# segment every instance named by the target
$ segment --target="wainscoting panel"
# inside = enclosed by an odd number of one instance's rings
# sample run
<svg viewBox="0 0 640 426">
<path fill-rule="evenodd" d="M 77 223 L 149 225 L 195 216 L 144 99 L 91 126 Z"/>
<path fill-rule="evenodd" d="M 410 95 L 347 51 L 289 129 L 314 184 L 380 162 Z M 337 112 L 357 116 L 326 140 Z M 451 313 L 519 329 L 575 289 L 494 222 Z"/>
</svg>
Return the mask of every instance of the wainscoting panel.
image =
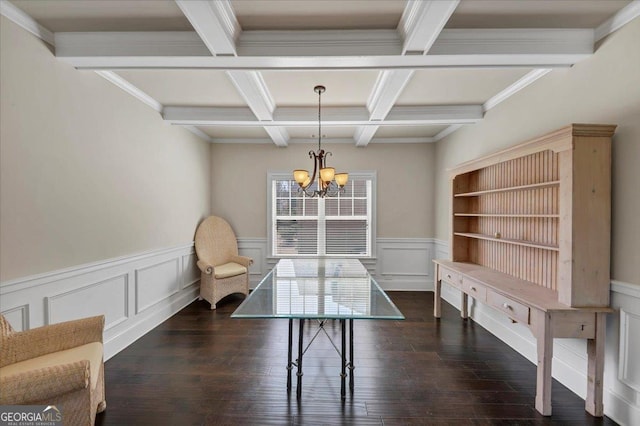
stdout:
<svg viewBox="0 0 640 426">
<path fill-rule="evenodd" d="M 105 331 L 127 320 L 129 315 L 128 296 L 128 274 L 122 274 L 114 277 L 45 298 L 47 323 L 50 324 L 92 316 L 97 312 L 102 311 L 105 316 Z"/>
<path fill-rule="evenodd" d="M 634 314 L 621 309 L 620 312 L 620 355 L 619 378 L 621 381 L 638 392 L 640 392 L 640 363 L 636 362 L 640 354 L 640 315 Z"/>
<path fill-rule="evenodd" d="M 634 284 L 611 281 L 611 306 L 616 312 L 607 316 L 607 334 L 605 350 L 604 404 L 604 413 L 622 425 L 640 425 L 640 284 Z M 506 316 L 481 303 L 469 298 L 470 315 L 472 319 L 535 364 L 536 360 L 536 342 L 528 328 L 520 324 L 512 324 Z M 586 397 L 587 367 L 586 340 L 581 339 L 554 339 L 554 354 L 552 366 L 553 377 L 566 386 L 582 398 Z M 442 295 L 445 300 L 459 310 L 461 305 L 461 293 L 456 289 L 443 282 Z M 438 258 L 448 258 L 448 245 L 443 241 L 436 244 Z"/>
<path fill-rule="evenodd" d="M 12 309 L 7 310 L 2 312 L 2 313 L 9 322 L 15 331 L 21 331 L 29 329 L 29 305 L 23 305 L 21 306 L 17 306 Z"/>
<path fill-rule="evenodd" d="M 432 277 L 433 239 L 405 239 L 377 238 L 377 256 L 376 279 L 384 290 L 401 290 L 424 291 L 433 289 Z"/>
<path fill-rule="evenodd" d="M 0 283 L 0 311 L 18 331 L 49 324 L 95 315 L 105 315 L 105 359 L 108 359 L 197 298 L 199 277 L 193 245 L 191 244 L 121 257 Z"/>
<path fill-rule="evenodd" d="M 200 271 L 197 265 L 197 255 L 194 253 L 182 256 L 182 282 L 181 289 L 183 289 L 194 284 L 194 283 L 200 279 Z"/>
<path fill-rule="evenodd" d="M 180 287 L 180 267 L 179 263 L 180 259 L 170 259 L 170 260 L 135 270 L 135 286 L 136 314 L 143 312 L 158 303 L 168 298 L 179 291 Z"/>
<path fill-rule="evenodd" d="M 267 265 L 267 240 L 264 238 L 238 238 L 238 249 L 240 255 L 249 257 L 253 259 L 253 264 L 249 267 L 250 281 L 250 287 L 253 288 L 260 282 L 262 278 L 270 269 Z"/>
</svg>

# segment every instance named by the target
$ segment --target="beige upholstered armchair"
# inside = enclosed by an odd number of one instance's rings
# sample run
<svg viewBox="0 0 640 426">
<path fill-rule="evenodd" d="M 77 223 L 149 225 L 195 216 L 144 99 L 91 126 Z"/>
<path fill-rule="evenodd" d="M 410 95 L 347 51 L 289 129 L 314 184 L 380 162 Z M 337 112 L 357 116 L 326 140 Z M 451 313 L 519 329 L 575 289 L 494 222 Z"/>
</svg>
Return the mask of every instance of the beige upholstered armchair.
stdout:
<svg viewBox="0 0 640 426">
<path fill-rule="evenodd" d="M 97 413 L 106 409 L 104 378 L 103 343 L 104 316 L 99 316 L 45 326 L 20 332 L 15 332 L 4 317 L 0 314 L 0 405 L 53 405 L 61 409 L 63 424 L 68 425 L 93 425 Z"/>
<path fill-rule="evenodd" d="M 234 233 L 230 226 L 224 219 L 214 216 L 210 216 L 201 223 L 196 231 L 195 242 L 195 247 L 198 258 L 197 264 L 201 272 L 200 297 L 208 301 L 211 305 L 211 310 L 216 309 L 216 305 L 223 297 L 235 293 L 241 293 L 248 296 L 249 288 L 249 266 L 254 262 L 251 258 L 238 255 L 237 241 Z"/>
</svg>

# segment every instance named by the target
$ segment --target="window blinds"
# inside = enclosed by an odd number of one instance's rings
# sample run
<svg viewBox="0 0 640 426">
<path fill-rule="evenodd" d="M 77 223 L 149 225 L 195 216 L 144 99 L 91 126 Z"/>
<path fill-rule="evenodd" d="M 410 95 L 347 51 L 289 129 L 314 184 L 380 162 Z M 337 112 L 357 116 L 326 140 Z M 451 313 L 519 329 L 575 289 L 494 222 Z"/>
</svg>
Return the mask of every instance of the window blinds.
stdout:
<svg viewBox="0 0 640 426">
<path fill-rule="evenodd" d="M 371 179 L 358 178 L 349 181 L 344 192 L 335 197 L 328 197 L 324 199 L 311 198 L 298 191 L 298 185 L 292 180 L 274 180 L 272 194 L 275 195 L 272 207 L 273 227 L 273 256 L 314 256 L 323 255 L 346 256 L 370 256 L 371 229 L 370 231 L 371 211 Z"/>
</svg>

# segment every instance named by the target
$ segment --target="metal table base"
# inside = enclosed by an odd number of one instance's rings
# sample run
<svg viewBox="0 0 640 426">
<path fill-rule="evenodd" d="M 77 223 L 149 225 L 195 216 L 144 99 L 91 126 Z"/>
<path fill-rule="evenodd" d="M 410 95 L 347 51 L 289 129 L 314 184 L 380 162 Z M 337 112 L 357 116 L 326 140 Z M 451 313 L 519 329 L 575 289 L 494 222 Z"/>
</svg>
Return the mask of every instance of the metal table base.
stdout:
<svg viewBox="0 0 640 426">
<path fill-rule="evenodd" d="M 346 399 L 346 386 L 347 368 L 349 371 L 349 389 L 351 394 L 353 394 L 354 388 L 354 370 L 355 368 L 353 354 L 354 354 L 353 335 L 353 319 L 349 319 L 349 333 L 348 362 L 347 359 L 347 348 L 346 341 L 347 329 L 345 319 L 339 319 L 341 328 L 341 350 L 338 349 L 329 335 L 324 329 L 326 320 L 319 320 L 319 329 L 308 344 L 304 347 L 304 323 L 305 319 L 299 319 L 298 332 L 298 358 L 294 361 L 292 360 L 293 344 L 293 319 L 289 318 L 288 348 L 287 381 L 287 391 L 289 395 L 292 388 L 292 371 L 295 366 L 297 368 L 296 377 L 297 375 L 296 396 L 298 400 L 302 397 L 302 378 L 303 374 L 302 367 L 304 354 L 321 330 L 326 334 L 329 339 L 341 358 L 341 396 L 342 400 Z"/>
</svg>

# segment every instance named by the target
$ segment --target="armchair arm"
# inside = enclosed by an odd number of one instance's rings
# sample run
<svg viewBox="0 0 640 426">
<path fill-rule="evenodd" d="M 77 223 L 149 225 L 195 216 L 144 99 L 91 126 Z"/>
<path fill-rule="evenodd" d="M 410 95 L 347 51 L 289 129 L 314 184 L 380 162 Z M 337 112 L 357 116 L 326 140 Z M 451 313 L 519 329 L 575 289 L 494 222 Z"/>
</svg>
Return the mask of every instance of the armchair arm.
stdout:
<svg viewBox="0 0 640 426">
<path fill-rule="evenodd" d="M 197 263 L 198 268 L 204 273 L 209 275 L 213 274 L 214 268 L 213 266 L 202 260 L 198 260 Z"/>
<path fill-rule="evenodd" d="M 6 376 L 0 376 L 0 405 L 14 405 L 40 401 L 51 401 L 57 396 L 88 387 L 90 382 L 89 361 L 84 360 L 76 362 L 38 369 Z"/>
<path fill-rule="evenodd" d="M 231 261 L 239 264 L 246 267 L 248 269 L 251 264 L 253 263 L 253 259 L 245 256 L 232 255 L 230 258 Z"/>
<path fill-rule="evenodd" d="M 103 342 L 104 316 L 102 315 L 44 326 L 24 331 L 11 333 L 3 337 L 0 349 L 0 367 L 54 352 L 64 350 L 94 342 Z"/>
</svg>

